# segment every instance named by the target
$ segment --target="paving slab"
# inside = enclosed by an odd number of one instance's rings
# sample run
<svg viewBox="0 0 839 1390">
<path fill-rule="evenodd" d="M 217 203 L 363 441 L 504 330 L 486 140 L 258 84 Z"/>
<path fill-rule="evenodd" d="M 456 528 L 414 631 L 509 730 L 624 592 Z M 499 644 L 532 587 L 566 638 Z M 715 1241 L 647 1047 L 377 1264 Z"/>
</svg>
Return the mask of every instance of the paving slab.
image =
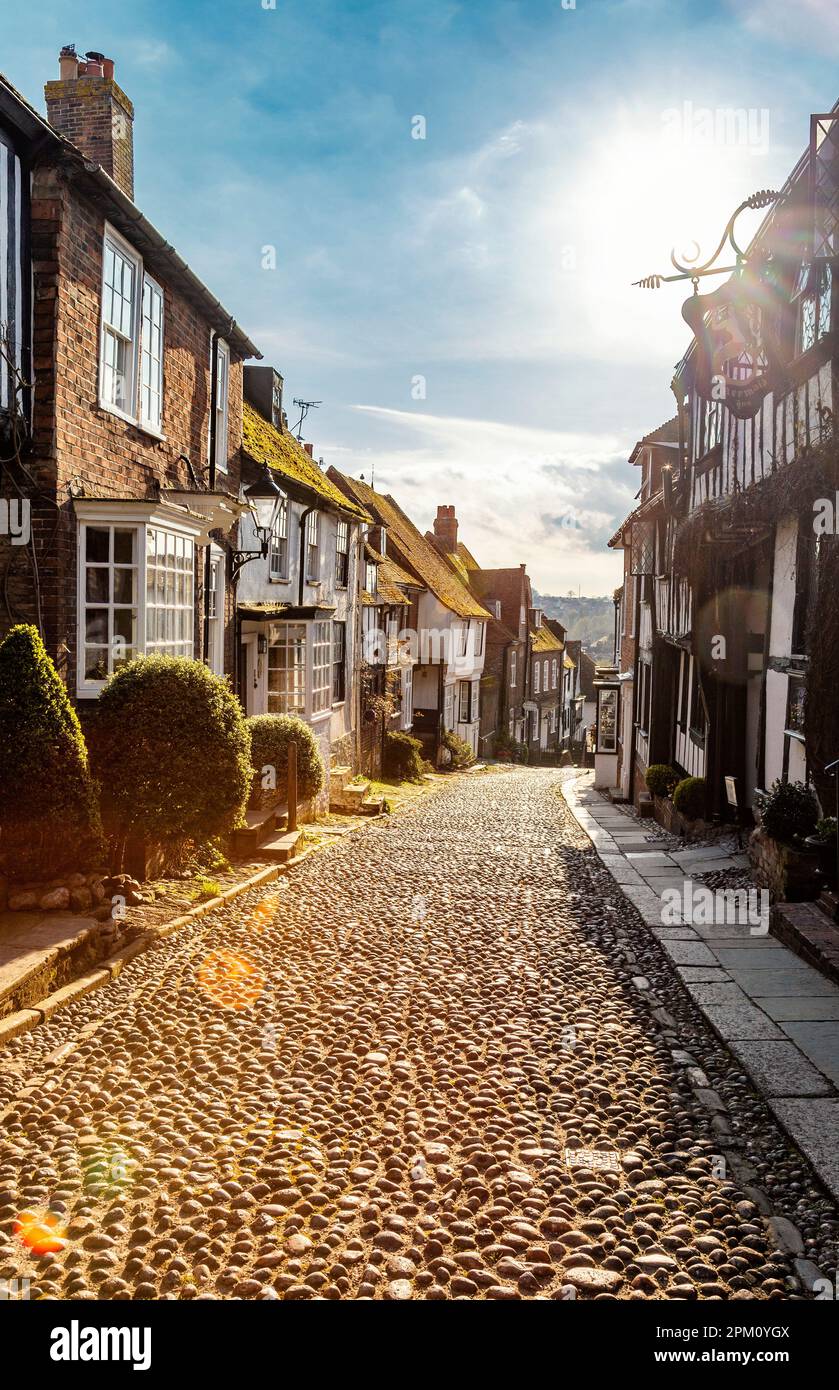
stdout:
<svg viewBox="0 0 839 1390">
<path fill-rule="evenodd" d="M 728 978 L 725 971 L 718 967 L 686 966 L 678 966 L 677 971 L 678 975 L 687 983 L 708 983 L 725 982 Z"/>
<path fill-rule="evenodd" d="M 742 987 L 746 993 L 753 997 L 778 995 L 831 995 L 836 985 L 800 961 L 797 969 L 785 964 L 782 969 L 743 969 L 735 963 L 727 966 L 730 974 Z"/>
<path fill-rule="evenodd" d="M 839 989 L 834 995 L 814 996 L 807 995 L 779 997 L 758 997 L 755 1002 L 771 1017 L 780 1022 L 799 1020 L 827 1021 L 839 1020 Z"/>
<path fill-rule="evenodd" d="M 830 1095 L 833 1089 L 830 1082 L 802 1053 L 791 1041 L 750 1040 L 734 1039 L 729 1041 L 732 1050 L 767 1096 L 800 1097 L 814 1097 Z"/>
<path fill-rule="evenodd" d="M 783 1024 L 783 1030 L 816 1067 L 839 1088 L 839 1021 L 788 1021 Z"/>
<path fill-rule="evenodd" d="M 678 965 L 714 966 L 718 964 L 716 957 L 703 942 L 695 941 L 680 941 L 664 940 L 660 943 L 672 961 Z"/>
<path fill-rule="evenodd" d="M 721 942 L 715 942 L 712 949 L 723 966 L 735 966 L 739 970 L 786 969 L 789 957 L 793 963 L 800 963 L 800 959 L 771 937 L 756 945 L 740 945 L 733 947 L 724 946 Z"/>
<path fill-rule="evenodd" d="M 784 1128 L 810 1160 L 822 1180 L 835 1197 L 839 1200 L 839 1099 L 783 1099 L 777 1098 L 770 1101 L 771 1107 Z"/>
<path fill-rule="evenodd" d="M 0 913 L 0 1001 L 24 985 L 28 977 L 51 965 L 54 960 L 78 947 L 90 932 L 97 930 L 100 924 L 92 917 L 66 913 L 26 912 L 5 912 Z"/>
</svg>

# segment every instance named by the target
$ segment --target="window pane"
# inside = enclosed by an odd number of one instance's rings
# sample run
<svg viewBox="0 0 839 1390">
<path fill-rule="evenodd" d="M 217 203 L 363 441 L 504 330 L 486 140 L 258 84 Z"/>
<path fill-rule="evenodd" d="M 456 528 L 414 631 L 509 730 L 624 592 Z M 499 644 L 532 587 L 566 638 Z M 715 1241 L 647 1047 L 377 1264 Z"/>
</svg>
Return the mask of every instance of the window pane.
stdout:
<svg viewBox="0 0 839 1390">
<path fill-rule="evenodd" d="M 135 600 L 135 570 L 126 568 L 115 568 L 114 573 L 114 586 L 113 601 L 118 604 L 133 604 Z"/>
<path fill-rule="evenodd" d="M 106 648 L 86 646 L 84 667 L 85 679 L 92 680 L 106 680 L 108 675 L 108 653 Z"/>
<path fill-rule="evenodd" d="M 96 602 L 107 602 L 109 598 L 109 571 L 107 567 L 96 568 L 88 566 L 86 573 L 86 600 Z"/>
<path fill-rule="evenodd" d="M 85 615 L 85 634 L 87 642 L 107 644 L 108 640 L 108 608 L 87 608 Z"/>
<path fill-rule="evenodd" d="M 115 528 L 114 533 L 114 562 L 118 564 L 133 564 L 135 559 L 135 531 Z"/>
<path fill-rule="evenodd" d="M 91 562 L 100 563 L 107 563 L 109 559 L 110 529 L 105 528 L 88 527 L 86 531 L 86 559 Z"/>
</svg>

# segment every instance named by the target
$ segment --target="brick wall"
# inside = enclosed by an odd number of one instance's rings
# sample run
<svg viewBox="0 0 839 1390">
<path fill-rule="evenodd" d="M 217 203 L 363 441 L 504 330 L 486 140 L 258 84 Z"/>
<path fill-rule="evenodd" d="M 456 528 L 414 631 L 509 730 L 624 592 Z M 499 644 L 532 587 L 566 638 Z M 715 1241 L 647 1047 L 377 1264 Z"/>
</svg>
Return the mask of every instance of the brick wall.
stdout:
<svg viewBox="0 0 839 1390">
<path fill-rule="evenodd" d="M 210 390 L 211 324 L 157 268 L 150 267 L 164 290 L 164 397 L 162 442 L 98 405 L 99 335 L 104 217 L 52 168 L 38 169 L 33 186 L 34 357 L 33 455 L 28 464 L 47 498 L 37 508 L 33 522 L 47 646 L 72 694 L 75 690 L 77 525 L 68 488 L 81 489 L 87 497 L 152 498 L 157 486 L 191 488 L 188 470 L 178 455 L 188 455 L 197 474 L 206 465 Z M 229 473 L 218 477 L 217 485 L 235 493 L 239 485 L 242 408 L 242 364 L 231 358 L 228 421 Z M 26 606 L 34 621 L 31 573 L 27 580 L 24 548 L 15 547 L 14 572 L 15 620 L 25 620 Z M 228 669 L 233 670 L 234 646 L 232 585 L 226 585 L 226 648 Z M 197 550 L 196 593 L 203 582 L 203 550 Z M 7 630 L 11 619 L 3 603 L 0 607 L 0 630 Z M 202 613 L 196 619 L 197 655 L 201 653 Z M 10 553 L 7 546 L 0 556 L 0 573 Z"/>
</svg>

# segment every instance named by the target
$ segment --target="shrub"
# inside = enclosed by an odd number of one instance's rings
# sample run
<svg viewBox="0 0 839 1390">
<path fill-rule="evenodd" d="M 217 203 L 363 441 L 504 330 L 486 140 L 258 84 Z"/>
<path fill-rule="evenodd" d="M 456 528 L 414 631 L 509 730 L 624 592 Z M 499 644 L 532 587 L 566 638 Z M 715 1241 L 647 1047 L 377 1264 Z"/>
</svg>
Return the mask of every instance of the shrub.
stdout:
<svg viewBox="0 0 839 1390">
<path fill-rule="evenodd" d="M 835 842 L 837 834 L 837 818 L 834 816 L 828 816 L 818 821 L 815 827 L 815 835 L 823 842 L 828 844 Z"/>
<path fill-rule="evenodd" d="M 277 792 L 284 797 L 287 785 L 288 745 L 293 740 L 297 747 L 297 774 L 298 796 L 300 800 L 308 800 L 318 795 L 324 784 L 324 768 L 316 739 L 310 727 L 298 718 L 286 715 L 267 714 L 249 717 L 246 722 L 251 736 L 251 760 L 255 775 L 253 796 L 256 802 L 268 803 L 276 799 Z"/>
<path fill-rule="evenodd" d="M 470 745 L 450 730 L 444 730 L 441 739 L 442 747 L 448 749 L 451 754 L 451 761 L 449 765 L 452 769 L 461 769 L 471 766 L 476 759 Z"/>
<path fill-rule="evenodd" d="M 819 807 L 814 793 L 801 782 L 786 782 L 776 778 L 768 792 L 759 793 L 755 799 L 760 812 L 762 825 L 768 835 L 782 841 L 791 841 L 798 837 L 804 837 L 813 832 L 819 820 Z"/>
<path fill-rule="evenodd" d="M 702 818 L 705 808 L 706 785 L 704 777 L 688 777 L 678 782 L 672 793 L 672 798 L 675 809 L 688 820 L 696 820 Z"/>
<path fill-rule="evenodd" d="M 91 752 L 103 789 L 103 808 L 110 826 L 121 839 L 139 829 L 155 843 L 173 845 L 191 839 L 199 842 L 229 831 L 241 820 L 251 783 L 250 739 L 241 707 L 224 679 L 211 673 L 203 664 L 184 658 L 153 656 L 129 662 L 109 680 L 100 697 L 97 720 L 91 735 Z"/>
<path fill-rule="evenodd" d="M 384 770 L 386 775 L 399 780 L 415 782 L 421 782 L 423 777 L 422 754 L 422 743 L 404 732 L 394 731 L 386 733 L 384 751 Z"/>
<path fill-rule="evenodd" d="M 669 765 L 659 764 L 649 766 L 645 774 L 645 779 L 648 790 L 655 796 L 664 797 L 669 797 L 680 780 L 678 772 Z"/>
<path fill-rule="evenodd" d="M 56 670 L 34 625 L 14 626 L 0 646 L 0 870 L 17 880 L 51 878 L 68 870 L 101 867 L 102 841 L 96 788 L 90 774 L 87 750 L 79 722 Z"/>
</svg>

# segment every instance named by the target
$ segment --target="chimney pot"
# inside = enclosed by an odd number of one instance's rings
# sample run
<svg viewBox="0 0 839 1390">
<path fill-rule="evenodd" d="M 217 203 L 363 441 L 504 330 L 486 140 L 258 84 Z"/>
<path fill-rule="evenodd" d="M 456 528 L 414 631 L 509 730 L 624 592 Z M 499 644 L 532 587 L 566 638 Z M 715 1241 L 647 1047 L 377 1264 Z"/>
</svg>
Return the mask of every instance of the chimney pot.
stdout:
<svg viewBox="0 0 839 1390">
<path fill-rule="evenodd" d="M 311 459 L 313 456 L 313 443 L 306 442 L 303 446 L 305 451 Z"/>
<path fill-rule="evenodd" d="M 60 51 L 59 80 L 46 83 L 45 92 L 48 120 L 55 130 L 73 142 L 88 159 L 100 165 L 130 199 L 134 200 L 133 141 L 133 105 L 113 80 L 114 62 L 93 50 L 85 54 L 85 61 L 80 61 L 73 45 L 67 45 Z"/>
</svg>

